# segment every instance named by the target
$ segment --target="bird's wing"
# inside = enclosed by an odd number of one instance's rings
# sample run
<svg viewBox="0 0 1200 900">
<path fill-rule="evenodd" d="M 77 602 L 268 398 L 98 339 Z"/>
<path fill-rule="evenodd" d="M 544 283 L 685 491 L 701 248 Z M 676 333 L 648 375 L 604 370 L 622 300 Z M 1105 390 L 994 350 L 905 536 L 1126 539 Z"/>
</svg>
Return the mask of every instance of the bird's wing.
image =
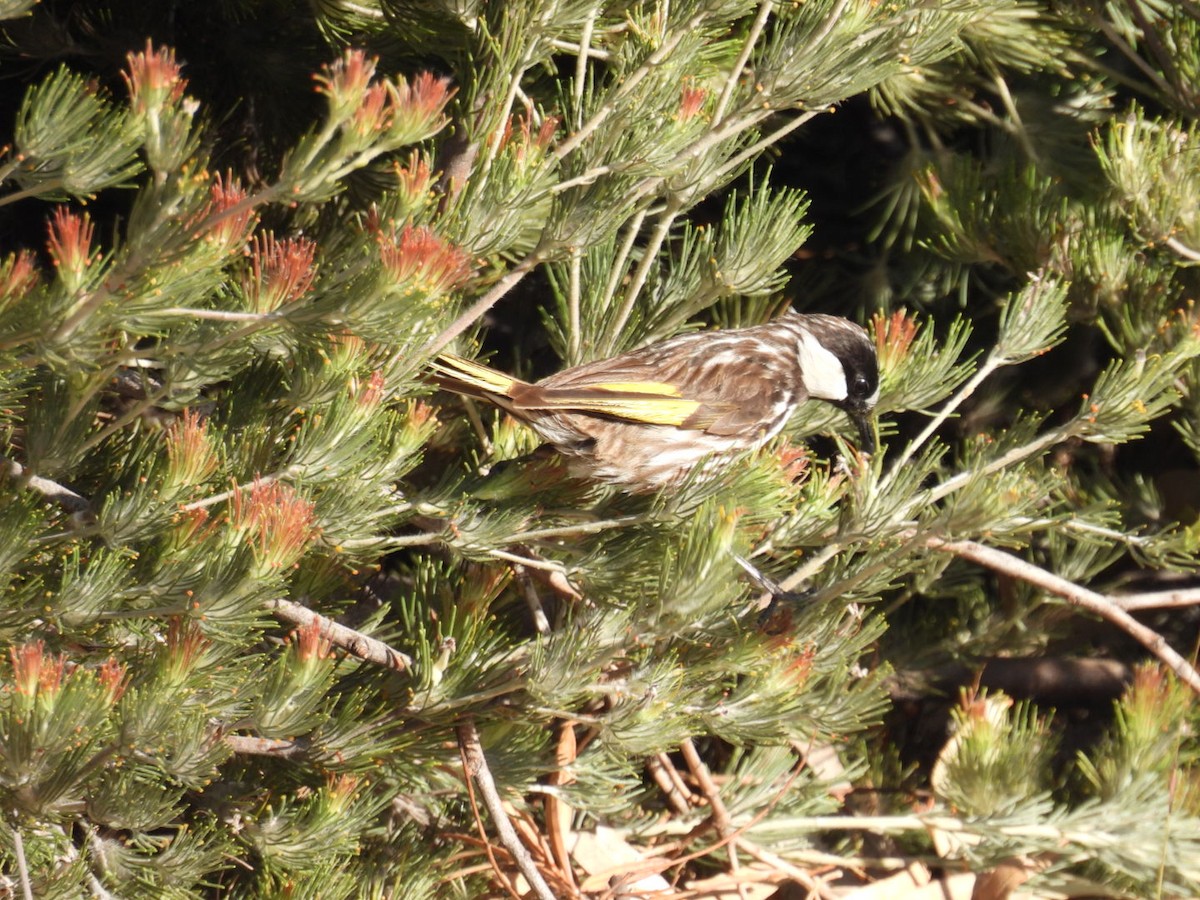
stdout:
<svg viewBox="0 0 1200 900">
<path fill-rule="evenodd" d="M 753 432 L 781 406 L 791 404 L 793 379 L 783 369 L 795 362 L 777 353 L 768 352 L 753 333 L 708 333 L 683 336 L 623 355 L 567 369 L 512 395 L 518 408 L 554 409 L 594 413 L 653 424 L 671 425 L 725 435 Z"/>
</svg>

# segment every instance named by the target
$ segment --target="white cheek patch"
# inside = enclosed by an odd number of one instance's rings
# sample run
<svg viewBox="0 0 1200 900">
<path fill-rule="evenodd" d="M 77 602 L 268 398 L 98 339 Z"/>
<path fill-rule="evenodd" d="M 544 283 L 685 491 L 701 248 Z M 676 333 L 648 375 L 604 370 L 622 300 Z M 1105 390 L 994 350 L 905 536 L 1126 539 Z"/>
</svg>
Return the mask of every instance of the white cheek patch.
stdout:
<svg viewBox="0 0 1200 900">
<path fill-rule="evenodd" d="M 847 400 L 848 390 L 844 369 L 840 360 L 814 337 L 806 333 L 802 333 L 798 343 L 798 352 L 802 373 L 802 380 L 809 395 L 814 398 L 837 402 Z"/>
</svg>

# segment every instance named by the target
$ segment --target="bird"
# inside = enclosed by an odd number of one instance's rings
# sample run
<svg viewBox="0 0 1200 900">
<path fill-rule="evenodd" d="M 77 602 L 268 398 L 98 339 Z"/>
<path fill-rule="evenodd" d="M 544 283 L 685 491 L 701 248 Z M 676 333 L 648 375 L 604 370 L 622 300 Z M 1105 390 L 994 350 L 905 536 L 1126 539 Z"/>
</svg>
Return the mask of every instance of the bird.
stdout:
<svg viewBox="0 0 1200 900">
<path fill-rule="evenodd" d="M 478 362 L 444 352 L 430 363 L 431 380 L 442 389 L 491 403 L 524 423 L 566 458 L 572 476 L 613 485 L 632 493 L 652 492 L 676 484 L 698 471 L 701 477 L 713 476 L 737 454 L 761 447 L 778 434 L 798 407 L 812 400 L 825 402 L 845 412 L 857 429 L 862 453 L 875 452 L 871 415 L 880 391 L 876 348 L 864 328 L 846 318 L 823 314 L 803 314 L 789 310 L 774 320 L 754 326 L 687 333 L 618 355 L 569 367 L 536 382 L 523 381 Z"/>
</svg>

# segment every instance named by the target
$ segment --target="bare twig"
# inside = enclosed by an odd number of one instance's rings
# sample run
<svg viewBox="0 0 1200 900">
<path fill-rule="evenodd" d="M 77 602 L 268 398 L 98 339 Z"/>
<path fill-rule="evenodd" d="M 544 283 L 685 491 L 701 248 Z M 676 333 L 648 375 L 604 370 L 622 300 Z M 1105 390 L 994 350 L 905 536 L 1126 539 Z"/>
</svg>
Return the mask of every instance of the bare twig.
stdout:
<svg viewBox="0 0 1200 900">
<path fill-rule="evenodd" d="M 12 833 L 14 854 L 16 858 L 19 878 L 24 900 L 33 900 L 33 895 L 21 831 L 19 827 L 12 827 Z"/>
<path fill-rule="evenodd" d="M 720 795 L 720 791 L 713 781 L 707 768 L 696 749 L 693 741 L 689 738 L 680 743 L 680 751 L 692 774 L 709 804 L 713 826 L 723 839 L 735 833 L 735 827 Z M 731 872 L 738 873 L 740 866 L 737 855 L 738 840 L 734 839 L 727 847 Z M 745 897 L 744 888 L 738 884 L 739 896 Z"/>
<path fill-rule="evenodd" d="M 472 780 L 478 787 L 495 825 L 500 841 L 511 855 L 517 866 L 528 882 L 539 900 L 556 900 L 555 896 L 520 840 L 508 816 L 487 764 L 474 722 L 469 720 L 456 728 L 460 750 L 468 783 Z"/>
<path fill-rule="evenodd" d="M 1196 693 L 1200 694 L 1200 675 L 1192 665 L 1170 646 L 1160 634 L 1136 620 L 1112 598 L 1078 585 L 1010 553 L 971 541 L 948 541 L 938 538 L 929 538 L 926 545 L 932 549 L 947 552 L 1039 587 L 1097 615 L 1117 626 L 1138 641 L 1167 666 Z"/>
<path fill-rule="evenodd" d="M 344 625 L 335 622 L 293 601 L 278 598 L 269 602 L 268 606 L 278 619 L 297 626 L 306 626 L 317 622 L 320 636 L 357 657 L 385 668 L 396 670 L 410 670 L 414 664 L 412 658 L 380 641 Z"/>
<path fill-rule="evenodd" d="M 255 755 L 286 759 L 303 756 L 308 750 L 307 743 L 301 740 L 293 739 L 272 739 L 241 735 L 225 735 L 223 739 L 225 743 L 234 753 L 246 755 Z"/>
<path fill-rule="evenodd" d="M 668 804 L 676 813 L 681 815 L 689 812 L 691 807 L 688 801 L 688 792 L 678 779 L 672 777 L 674 767 L 670 765 L 670 761 L 666 754 L 657 754 L 646 759 L 646 767 L 662 792 Z"/>
<path fill-rule="evenodd" d="M 528 570 L 521 564 L 513 564 L 513 571 L 533 619 L 535 629 L 541 634 L 548 634 L 551 630 L 550 623 Z"/>
<path fill-rule="evenodd" d="M 1196 605 L 1200 604 L 1200 588 L 1189 588 L 1172 590 L 1148 592 L 1126 595 L 1114 595 L 1109 598 L 1114 604 L 1127 611 L 1146 609 L 1177 608 Z"/>
<path fill-rule="evenodd" d="M 814 895 L 820 898 L 828 898 L 832 896 L 824 883 L 810 873 L 791 864 L 781 857 L 760 847 L 744 835 L 750 826 L 737 829 L 721 798 L 719 790 L 695 748 L 694 744 L 689 738 L 680 745 L 681 753 L 698 785 L 709 803 L 712 814 L 713 825 L 724 840 L 729 840 L 731 871 L 738 871 L 736 851 L 741 850 L 760 862 L 773 867 L 804 886 Z"/>
<path fill-rule="evenodd" d="M 0 469 L 19 484 L 32 490 L 57 503 L 70 513 L 86 513 L 91 511 L 91 505 L 88 499 L 63 485 L 46 478 L 28 473 L 27 469 L 18 462 L 0 457 Z"/>
<path fill-rule="evenodd" d="M 575 895 L 580 894 L 572 865 L 568 837 L 572 830 L 572 809 L 559 793 L 551 791 L 546 794 L 544 802 L 546 829 L 546 839 L 552 857 L 558 865 L 559 875 Z M 577 780 L 574 772 L 578 757 L 578 745 L 574 722 L 570 720 L 560 720 L 557 725 L 557 737 L 555 751 L 555 769 L 547 775 L 547 783 L 554 787 L 563 787 Z"/>
<path fill-rule="evenodd" d="M 695 747 L 694 742 L 689 738 L 680 743 L 680 751 L 692 774 L 709 804 L 714 825 L 721 836 L 726 837 L 734 831 L 733 823 L 721 798 L 719 790 Z"/>
<path fill-rule="evenodd" d="M 514 900 L 521 900 L 521 896 L 517 892 L 508 873 L 502 868 L 497 858 L 491 841 L 488 837 L 479 809 L 477 800 L 467 752 L 464 745 L 460 740 L 459 745 L 460 757 L 463 765 L 465 785 L 467 789 L 469 803 L 479 835 L 479 840 L 488 858 L 490 866 L 494 876 L 503 887 L 506 893 Z"/>
</svg>

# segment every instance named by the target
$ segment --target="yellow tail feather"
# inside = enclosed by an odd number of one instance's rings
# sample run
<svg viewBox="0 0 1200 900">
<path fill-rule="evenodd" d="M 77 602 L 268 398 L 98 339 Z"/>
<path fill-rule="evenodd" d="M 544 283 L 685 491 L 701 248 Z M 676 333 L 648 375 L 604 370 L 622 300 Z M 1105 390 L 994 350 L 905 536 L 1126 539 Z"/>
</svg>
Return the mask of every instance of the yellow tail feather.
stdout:
<svg viewBox="0 0 1200 900">
<path fill-rule="evenodd" d="M 517 382 L 515 379 L 485 365 L 451 354 L 441 354 L 430 363 L 430 369 L 437 376 L 443 377 L 483 391 L 506 396 Z"/>
</svg>

